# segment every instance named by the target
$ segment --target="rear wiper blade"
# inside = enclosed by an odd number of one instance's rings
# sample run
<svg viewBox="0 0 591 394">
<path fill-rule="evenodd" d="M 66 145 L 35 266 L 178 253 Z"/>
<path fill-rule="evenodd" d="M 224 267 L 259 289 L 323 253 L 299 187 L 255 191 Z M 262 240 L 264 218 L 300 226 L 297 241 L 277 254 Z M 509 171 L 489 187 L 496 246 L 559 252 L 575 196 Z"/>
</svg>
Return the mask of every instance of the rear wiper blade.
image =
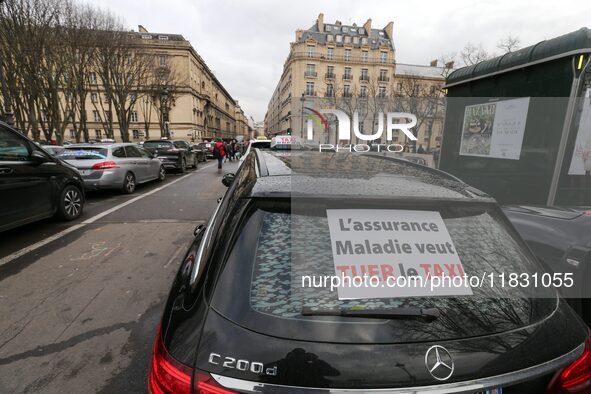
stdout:
<svg viewBox="0 0 591 394">
<path fill-rule="evenodd" d="M 314 309 L 304 306 L 301 311 L 301 315 L 306 316 L 330 316 L 353 317 L 387 319 L 414 319 L 423 320 L 429 322 L 435 320 L 440 317 L 440 311 L 436 308 L 402 308 L 366 309 L 343 309 L 327 308 Z"/>
</svg>

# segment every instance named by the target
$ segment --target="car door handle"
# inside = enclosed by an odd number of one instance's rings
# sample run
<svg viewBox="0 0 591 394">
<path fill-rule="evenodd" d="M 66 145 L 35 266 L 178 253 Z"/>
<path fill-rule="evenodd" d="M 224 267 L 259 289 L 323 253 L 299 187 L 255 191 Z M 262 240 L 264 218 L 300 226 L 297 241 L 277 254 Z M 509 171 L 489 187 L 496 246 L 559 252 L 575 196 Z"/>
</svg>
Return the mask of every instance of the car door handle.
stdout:
<svg viewBox="0 0 591 394">
<path fill-rule="evenodd" d="M 0 168 L 0 175 L 2 175 L 11 174 L 13 171 L 13 169 L 11 168 Z"/>
</svg>

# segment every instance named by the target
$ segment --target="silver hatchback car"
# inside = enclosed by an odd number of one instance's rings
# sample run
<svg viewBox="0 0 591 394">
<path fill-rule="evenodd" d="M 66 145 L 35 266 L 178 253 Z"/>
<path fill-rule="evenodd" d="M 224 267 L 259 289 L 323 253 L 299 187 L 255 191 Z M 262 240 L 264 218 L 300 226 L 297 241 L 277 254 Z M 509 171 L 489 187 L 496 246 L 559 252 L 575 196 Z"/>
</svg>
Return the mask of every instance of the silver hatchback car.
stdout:
<svg viewBox="0 0 591 394">
<path fill-rule="evenodd" d="M 68 146 L 57 156 L 61 159 L 76 167 L 80 171 L 86 190 L 109 189 L 120 189 L 125 193 L 133 193 L 137 184 L 155 180 L 163 181 L 166 175 L 165 169 L 160 160 L 144 149 L 132 143 L 116 143 L 112 144 L 77 144 Z"/>
</svg>

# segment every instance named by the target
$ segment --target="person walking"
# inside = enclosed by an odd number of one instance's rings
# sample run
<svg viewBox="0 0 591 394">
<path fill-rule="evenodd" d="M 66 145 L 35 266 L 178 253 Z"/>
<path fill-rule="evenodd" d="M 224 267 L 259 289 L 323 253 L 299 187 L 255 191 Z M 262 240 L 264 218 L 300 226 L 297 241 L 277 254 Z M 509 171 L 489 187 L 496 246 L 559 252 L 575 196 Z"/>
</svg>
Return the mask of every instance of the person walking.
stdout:
<svg viewBox="0 0 591 394">
<path fill-rule="evenodd" d="M 226 153 L 224 147 L 224 143 L 219 139 L 218 138 L 215 144 L 214 143 L 213 155 L 218 161 L 218 169 L 221 170 L 222 168 L 222 164 Z"/>
<path fill-rule="evenodd" d="M 224 141 L 224 148 L 226 155 L 226 160 L 232 161 L 232 152 L 231 154 L 232 148 L 230 143 L 226 141 L 225 143 Z"/>
</svg>

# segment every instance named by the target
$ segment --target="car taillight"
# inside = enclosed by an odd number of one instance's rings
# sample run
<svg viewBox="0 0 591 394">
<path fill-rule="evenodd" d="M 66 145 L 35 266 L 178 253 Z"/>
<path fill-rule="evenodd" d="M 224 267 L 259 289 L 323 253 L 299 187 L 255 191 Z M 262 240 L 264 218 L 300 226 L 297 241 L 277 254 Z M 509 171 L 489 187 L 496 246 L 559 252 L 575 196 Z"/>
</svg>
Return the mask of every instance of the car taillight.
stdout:
<svg viewBox="0 0 591 394">
<path fill-rule="evenodd" d="M 583 354 L 576 360 L 554 376 L 547 391 L 547 394 L 585 393 L 591 392 L 591 333 L 586 340 Z"/>
<path fill-rule="evenodd" d="M 196 389 L 195 394 L 235 394 L 235 392 L 226 389 L 219 385 L 209 374 L 199 371 L 197 373 Z"/>
<path fill-rule="evenodd" d="M 193 369 L 177 361 L 171 357 L 165 349 L 161 333 L 159 325 L 154 343 L 148 380 L 148 388 L 150 393 L 155 394 L 191 394 L 191 378 Z"/>
<path fill-rule="evenodd" d="M 98 170 L 109 169 L 119 168 L 119 166 L 113 161 L 104 161 L 106 162 L 102 162 L 94 164 L 91 168 L 94 170 Z"/>
</svg>

